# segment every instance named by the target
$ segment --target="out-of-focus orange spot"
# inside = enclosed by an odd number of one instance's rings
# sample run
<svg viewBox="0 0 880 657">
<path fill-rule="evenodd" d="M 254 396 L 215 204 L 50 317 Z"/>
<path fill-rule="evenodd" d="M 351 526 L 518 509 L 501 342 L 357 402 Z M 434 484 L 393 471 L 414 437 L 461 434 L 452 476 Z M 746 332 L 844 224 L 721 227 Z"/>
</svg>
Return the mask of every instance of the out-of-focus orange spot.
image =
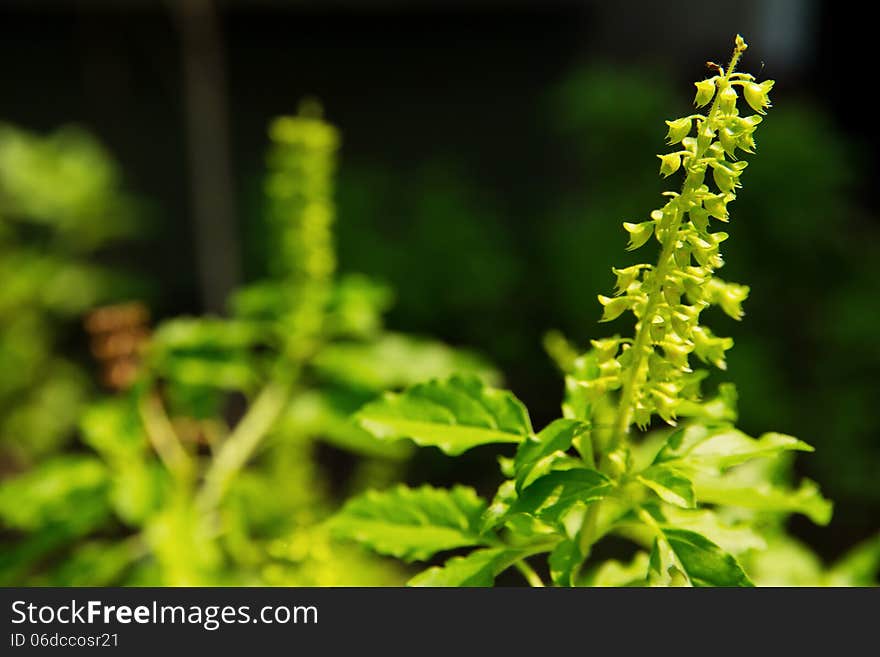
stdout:
<svg viewBox="0 0 880 657">
<path fill-rule="evenodd" d="M 149 338 L 149 311 L 142 302 L 129 302 L 129 303 L 100 307 L 89 313 L 84 320 L 85 327 L 91 337 L 91 352 L 102 367 L 101 379 L 106 387 L 116 390 L 123 390 L 129 387 L 137 376 L 139 367 L 139 357 Z"/>
</svg>

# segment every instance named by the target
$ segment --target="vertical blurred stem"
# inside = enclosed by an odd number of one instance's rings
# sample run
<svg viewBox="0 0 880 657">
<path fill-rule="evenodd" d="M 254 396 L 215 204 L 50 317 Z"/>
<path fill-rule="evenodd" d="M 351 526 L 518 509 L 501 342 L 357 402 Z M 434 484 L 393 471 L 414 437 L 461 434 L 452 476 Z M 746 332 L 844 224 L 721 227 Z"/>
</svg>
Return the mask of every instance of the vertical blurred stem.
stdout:
<svg viewBox="0 0 880 657">
<path fill-rule="evenodd" d="M 226 85 L 220 25 L 213 0 L 169 0 L 169 7 L 177 26 L 180 37 L 187 126 L 192 209 L 194 215 L 198 270 L 204 308 L 211 312 L 222 312 L 227 296 L 239 279 L 239 265 L 236 255 L 237 234 L 234 211 L 233 179 L 229 144 Z"/>
<path fill-rule="evenodd" d="M 197 505 L 201 512 L 211 515 L 219 504 L 230 482 L 245 465 L 280 415 L 290 395 L 291 382 L 275 380 L 267 384 L 259 394 L 250 408 L 220 448 L 206 473 L 204 482 L 197 501 Z"/>
<path fill-rule="evenodd" d="M 171 422 L 168 417 L 158 393 L 152 390 L 140 395 L 138 399 L 138 408 L 149 440 L 163 463 L 174 476 L 177 481 L 184 484 L 188 483 L 194 473 L 193 462 L 189 455 L 183 447 Z"/>
</svg>

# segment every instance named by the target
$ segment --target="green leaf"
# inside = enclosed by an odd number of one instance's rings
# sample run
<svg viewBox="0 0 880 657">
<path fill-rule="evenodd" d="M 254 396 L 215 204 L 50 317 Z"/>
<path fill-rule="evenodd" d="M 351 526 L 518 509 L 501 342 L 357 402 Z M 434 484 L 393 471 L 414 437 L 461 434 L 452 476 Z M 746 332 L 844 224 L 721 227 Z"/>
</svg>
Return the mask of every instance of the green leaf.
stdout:
<svg viewBox="0 0 880 657">
<path fill-rule="evenodd" d="M 485 382 L 497 381 L 498 376 L 487 363 L 471 353 L 451 348 L 441 343 L 413 338 L 398 334 L 386 334 L 371 342 L 341 342 L 325 346 L 313 360 L 313 364 L 322 377 L 378 392 L 414 384 L 429 379 L 448 377 L 457 373 L 477 375 Z"/>
<path fill-rule="evenodd" d="M 409 388 L 402 393 L 386 393 L 382 398 L 363 407 L 356 417 L 360 424 L 378 438 L 388 440 L 407 438 L 422 446 L 436 446 L 449 455 L 457 455 L 476 446 L 493 443 L 520 443 L 533 433 L 528 414 L 521 402 L 509 392 L 488 387 L 474 376 L 455 376 L 447 380 L 424 383 Z"/>
<path fill-rule="evenodd" d="M 604 561 L 587 579 L 589 586 L 600 587 L 642 586 L 646 583 L 645 574 L 649 565 L 649 554 L 641 551 L 636 553 L 630 563 L 625 563 L 615 560 Z"/>
<path fill-rule="evenodd" d="M 494 497 L 486 510 L 483 514 L 481 522 L 481 532 L 487 532 L 497 527 L 502 524 L 508 515 L 510 508 L 517 498 L 517 494 L 514 480 L 505 480 L 499 487 Z"/>
<path fill-rule="evenodd" d="M 536 435 L 528 437 L 518 448 L 514 459 L 515 477 L 517 490 L 521 490 L 541 475 L 546 474 L 554 459 L 570 448 L 574 439 L 588 431 L 589 427 L 584 423 L 569 419 L 557 419 Z"/>
<path fill-rule="evenodd" d="M 723 520 L 719 514 L 709 509 L 699 509 L 689 510 L 667 507 L 661 512 L 666 526 L 693 531 L 704 536 L 727 552 L 736 555 L 755 550 L 762 550 L 766 548 L 766 540 L 752 528 L 749 523 Z"/>
<path fill-rule="evenodd" d="M 566 539 L 559 543 L 550 554 L 548 560 L 551 578 L 554 584 L 558 586 L 575 586 L 574 579 L 578 568 L 583 561 L 583 557 L 580 553 L 576 540 Z"/>
<path fill-rule="evenodd" d="M 695 508 L 695 502 L 693 485 L 690 479 L 668 466 L 661 465 L 651 467 L 642 472 L 636 479 L 652 490 L 664 501 L 675 506 L 686 508 Z"/>
<path fill-rule="evenodd" d="M 711 586 L 726 587 L 754 586 L 734 557 L 723 550 L 717 545 L 700 534 L 687 530 L 665 527 L 661 530 L 668 544 L 692 585 L 700 587 Z"/>
<path fill-rule="evenodd" d="M 510 565 L 519 553 L 519 551 L 501 548 L 490 548 L 475 551 L 466 556 L 449 559 L 442 567 L 432 567 L 417 575 L 408 582 L 408 586 L 429 587 L 488 587 L 493 585 L 495 577 L 504 569 Z"/>
<path fill-rule="evenodd" d="M 798 489 L 790 489 L 777 486 L 765 481 L 757 482 L 749 482 L 741 481 L 735 477 L 700 477 L 694 480 L 697 499 L 702 502 L 728 506 L 741 507 L 758 511 L 779 512 L 795 512 L 804 514 L 817 524 L 826 525 L 831 519 L 833 504 L 822 496 L 817 485 L 809 480 L 804 480 Z"/>
<path fill-rule="evenodd" d="M 755 458 L 771 456 L 790 450 L 805 451 L 814 451 L 811 446 L 791 436 L 777 433 L 767 433 L 755 439 L 732 427 L 712 428 L 699 424 L 693 424 L 673 433 L 656 457 L 655 464 L 674 462 L 694 468 L 709 468 L 723 470 Z"/>
<path fill-rule="evenodd" d="M 549 521 L 558 521 L 576 503 L 588 504 L 597 501 L 609 495 L 613 488 L 613 482 L 601 472 L 586 468 L 571 468 L 573 469 L 552 472 L 539 478 L 523 490 L 516 502 L 511 506 L 511 513 L 527 513 Z"/>
<path fill-rule="evenodd" d="M 440 551 L 483 544 L 480 534 L 481 517 L 487 507 L 471 488 L 458 486 L 450 490 L 439 489 L 428 486 L 413 489 L 401 485 L 386 491 L 370 491 L 348 502 L 330 522 L 331 529 L 336 536 L 349 539 L 368 546 L 378 552 L 407 560 L 425 560 Z"/>
</svg>

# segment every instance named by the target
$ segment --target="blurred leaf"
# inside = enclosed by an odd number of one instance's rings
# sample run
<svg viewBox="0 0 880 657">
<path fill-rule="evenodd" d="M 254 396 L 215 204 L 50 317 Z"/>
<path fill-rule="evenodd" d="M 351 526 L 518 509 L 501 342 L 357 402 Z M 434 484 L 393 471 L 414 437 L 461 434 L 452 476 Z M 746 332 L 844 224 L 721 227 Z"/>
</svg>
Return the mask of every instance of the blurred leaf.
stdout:
<svg viewBox="0 0 880 657">
<path fill-rule="evenodd" d="M 697 477 L 694 481 L 697 499 L 701 502 L 721 505 L 741 507 L 758 511 L 783 512 L 795 512 L 804 514 L 817 524 L 826 525 L 830 520 L 832 512 L 832 503 L 823 498 L 817 485 L 810 480 L 803 480 L 799 488 L 791 489 L 765 482 L 742 481 L 734 472 L 732 475 L 705 477 Z"/>
<path fill-rule="evenodd" d="M 441 343 L 413 338 L 400 334 L 385 334 L 374 341 L 365 343 L 341 342 L 328 345 L 315 357 L 313 364 L 320 374 L 332 380 L 376 391 L 381 391 L 411 385 L 428 379 L 445 378 L 455 374 L 475 374 L 488 384 L 498 381 L 497 373 L 484 361 L 468 352 L 451 348 Z"/>
<path fill-rule="evenodd" d="M 121 192 L 119 176 L 113 161 L 95 139 L 85 132 L 73 127 L 63 128 L 48 136 L 37 136 L 0 123 L 0 212 L 21 221 L 47 225 L 63 237 L 66 249 L 83 251 L 92 249 L 109 240 L 132 233 L 135 226 L 132 216 L 131 200 Z"/>
<path fill-rule="evenodd" d="M 0 485 L 0 518 L 6 527 L 23 530 L 34 530 L 55 523 L 75 525 L 82 522 L 89 526 L 93 517 L 103 515 L 106 511 L 105 495 L 108 483 L 108 473 L 106 467 L 96 458 L 71 455 L 52 459 L 23 474 L 3 481 Z"/>
<path fill-rule="evenodd" d="M 249 350 L 259 343 L 264 334 L 257 325 L 249 322 L 211 318 L 181 318 L 165 322 L 159 326 L 150 341 L 149 358 L 154 368 L 160 375 L 169 379 L 175 384 L 200 388 L 247 391 L 253 389 L 260 378 Z"/>
<path fill-rule="evenodd" d="M 374 335 L 382 329 L 382 315 L 391 306 L 393 295 L 391 289 L 364 276 L 355 274 L 350 274 L 341 278 L 335 285 L 329 306 L 326 320 L 328 334 L 352 337 L 366 337 Z"/>
<path fill-rule="evenodd" d="M 599 587 L 644 586 L 646 582 L 645 574 L 649 564 L 649 555 L 645 552 L 636 552 L 630 563 L 624 563 L 617 560 L 608 560 L 604 562 L 592 573 L 586 579 L 587 585 Z"/>
<path fill-rule="evenodd" d="M 877 586 L 880 575 L 880 533 L 872 538 L 861 542 L 841 557 L 830 569 L 826 577 L 829 586 Z"/>
<path fill-rule="evenodd" d="M 822 584 L 822 564 L 820 559 L 806 547 L 796 540 L 780 533 L 768 537 L 766 549 L 755 551 L 748 556 L 747 568 L 750 575 L 758 586 L 770 587 L 789 586 L 818 586 Z"/>
<path fill-rule="evenodd" d="M 734 555 L 738 555 L 749 551 L 762 550 L 766 548 L 766 541 L 749 523 L 733 520 L 727 521 L 717 512 L 707 509 L 684 509 L 665 507 L 662 512 L 666 524 L 675 528 L 693 531 L 705 537 L 726 551 Z"/>
<path fill-rule="evenodd" d="M 40 576 L 38 580 L 41 585 L 71 587 L 94 586 L 111 586 L 120 584 L 126 571 L 137 557 L 142 549 L 137 542 L 129 540 L 97 540 L 87 542 L 79 546 L 53 571 Z"/>
<path fill-rule="evenodd" d="M 354 409 L 348 409 L 340 403 L 340 395 L 330 391 L 321 391 L 315 390 L 300 393 L 293 398 L 281 422 L 290 422 L 292 432 L 301 433 L 325 441 L 342 449 L 367 456 L 398 459 L 408 456 L 412 451 L 412 444 L 402 440 L 390 442 L 378 439 L 354 422 L 350 417 Z"/>
<path fill-rule="evenodd" d="M 176 318 L 164 322 L 157 328 L 151 339 L 151 349 L 159 353 L 175 350 L 189 350 L 196 351 L 215 350 L 219 351 L 248 349 L 261 339 L 262 332 L 250 322 L 216 318 Z"/>
<path fill-rule="evenodd" d="M 80 426 L 84 442 L 108 460 L 127 459 L 142 452 L 148 445 L 141 421 L 132 403 L 127 399 L 122 400 L 114 399 L 92 404 L 83 414 L 80 420 Z"/>
</svg>

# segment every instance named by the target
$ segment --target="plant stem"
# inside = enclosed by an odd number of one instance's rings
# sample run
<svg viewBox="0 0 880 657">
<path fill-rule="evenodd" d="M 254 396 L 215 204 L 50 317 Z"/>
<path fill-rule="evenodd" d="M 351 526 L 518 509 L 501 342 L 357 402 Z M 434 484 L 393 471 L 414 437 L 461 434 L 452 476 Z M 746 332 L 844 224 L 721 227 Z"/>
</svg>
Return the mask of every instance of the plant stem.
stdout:
<svg viewBox="0 0 880 657">
<path fill-rule="evenodd" d="M 247 413 L 219 449 L 206 474 L 204 483 L 197 499 L 197 506 L 204 513 L 211 513 L 220 502 L 230 481 L 248 461 L 265 435 L 276 421 L 289 397 L 291 384 L 275 380 L 267 384 L 259 394 Z"/>
<path fill-rule="evenodd" d="M 524 559 L 519 561 L 515 562 L 514 566 L 519 570 L 531 587 L 541 588 L 545 587 L 543 582 L 535 570 Z"/>
<path fill-rule="evenodd" d="M 140 414 L 149 440 L 160 459 L 174 477 L 180 481 L 187 481 L 193 473 L 193 463 L 186 451 L 183 447 L 158 395 L 155 391 L 150 391 L 138 396 L 138 410 Z"/>
</svg>

